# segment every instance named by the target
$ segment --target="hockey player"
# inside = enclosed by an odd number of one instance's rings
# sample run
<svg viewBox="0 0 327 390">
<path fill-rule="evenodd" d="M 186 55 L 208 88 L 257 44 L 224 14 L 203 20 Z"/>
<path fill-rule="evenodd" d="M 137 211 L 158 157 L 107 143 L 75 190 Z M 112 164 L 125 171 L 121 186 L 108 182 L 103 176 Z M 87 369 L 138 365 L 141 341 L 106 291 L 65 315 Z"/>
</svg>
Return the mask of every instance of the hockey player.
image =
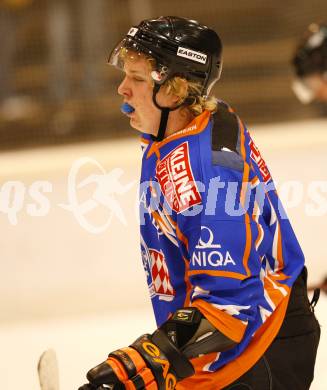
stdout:
<svg viewBox="0 0 327 390">
<path fill-rule="evenodd" d="M 293 84 L 293 90 L 302 103 L 309 103 L 314 100 L 325 102 L 327 102 L 327 24 L 323 24 L 311 23 L 306 32 L 300 41 L 297 47 L 292 61 L 296 74 L 296 78 Z"/>
<path fill-rule="evenodd" d="M 140 193 L 141 251 L 158 329 L 151 334 L 144 334 L 128 347 L 110 353 L 108 359 L 88 372 L 89 383 L 79 389 L 83 390 L 112 388 L 116 389 L 154 389 L 207 390 L 230 389 L 237 390 L 308 389 L 312 380 L 320 331 L 306 294 L 306 272 L 303 254 L 279 200 L 269 171 L 249 132 L 229 105 L 208 95 L 213 85 L 219 80 L 222 68 L 222 45 L 219 37 L 213 30 L 195 21 L 176 17 L 161 17 L 143 22 L 128 31 L 127 35 L 112 52 L 109 63 L 123 70 L 125 77 L 117 90 L 124 100 L 122 111 L 129 117 L 131 126 L 142 133 L 143 156 Z"/>
</svg>

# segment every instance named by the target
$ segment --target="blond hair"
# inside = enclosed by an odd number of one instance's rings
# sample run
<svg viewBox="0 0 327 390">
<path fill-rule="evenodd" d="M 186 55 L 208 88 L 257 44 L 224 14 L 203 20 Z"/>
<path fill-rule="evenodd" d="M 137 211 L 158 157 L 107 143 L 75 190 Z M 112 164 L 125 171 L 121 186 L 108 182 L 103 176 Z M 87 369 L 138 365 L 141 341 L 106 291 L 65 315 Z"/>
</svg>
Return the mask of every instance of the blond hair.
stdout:
<svg viewBox="0 0 327 390">
<path fill-rule="evenodd" d="M 178 104 L 185 102 L 185 107 L 189 109 L 193 115 L 197 116 L 201 114 L 204 110 L 208 110 L 212 113 L 217 110 L 217 99 L 214 97 L 209 97 L 201 95 L 202 86 L 199 82 L 191 81 L 179 76 L 175 76 L 164 83 L 165 91 L 168 94 L 172 94 L 179 97 Z"/>
<path fill-rule="evenodd" d="M 174 95 L 178 97 L 177 105 L 183 105 L 195 116 L 200 115 L 203 111 L 207 110 L 213 114 L 217 109 L 217 100 L 215 97 L 201 96 L 202 86 L 199 82 L 187 80 L 187 79 L 180 76 L 176 76 L 167 80 L 163 85 L 164 92 L 168 95 Z M 125 61 L 127 57 L 129 60 L 134 61 L 142 57 L 149 61 L 150 69 L 155 70 L 155 59 L 143 53 L 130 50 L 125 48 L 121 48 L 119 55 L 122 60 Z"/>
</svg>

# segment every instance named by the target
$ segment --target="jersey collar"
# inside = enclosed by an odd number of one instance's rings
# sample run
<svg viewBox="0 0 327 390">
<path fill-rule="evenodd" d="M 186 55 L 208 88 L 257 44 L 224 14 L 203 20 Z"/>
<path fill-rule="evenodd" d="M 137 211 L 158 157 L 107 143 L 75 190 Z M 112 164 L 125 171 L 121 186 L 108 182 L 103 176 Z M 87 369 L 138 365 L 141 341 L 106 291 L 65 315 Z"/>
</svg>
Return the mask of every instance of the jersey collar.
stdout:
<svg viewBox="0 0 327 390">
<path fill-rule="evenodd" d="M 205 111 L 193 119 L 185 128 L 178 131 L 168 136 L 159 142 L 154 141 L 151 146 L 148 152 L 146 157 L 148 158 L 154 153 L 158 154 L 158 150 L 163 146 L 172 141 L 183 137 L 197 134 L 203 131 L 206 127 L 209 121 L 211 113 L 207 109 Z"/>
</svg>

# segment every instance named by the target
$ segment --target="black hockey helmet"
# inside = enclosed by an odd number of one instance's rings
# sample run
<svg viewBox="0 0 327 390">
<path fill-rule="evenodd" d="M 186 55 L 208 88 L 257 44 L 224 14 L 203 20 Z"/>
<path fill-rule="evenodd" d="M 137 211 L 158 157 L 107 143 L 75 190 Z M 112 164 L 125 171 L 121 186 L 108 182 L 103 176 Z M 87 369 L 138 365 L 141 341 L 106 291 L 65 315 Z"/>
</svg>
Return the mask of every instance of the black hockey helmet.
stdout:
<svg viewBox="0 0 327 390">
<path fill-rule="evenodd" d="M 321 24 L 313 23 L 309 25 L 308 29 L 299 43 L 292 61 L 297 77 L 304 77 L 310 74 L 319 73 L 323 74 L 323 73 L 327 72 L 327 24 Z"/>
<path fill-rule="evenodd" d="M 156 19 L 143 20 L 138 26 L 131 27 L 125 38 L 116 45 L 109 58 L 109 63 L 123 70 L 124 62 L 121 53 L 125 50 L 138 53 L 142 53 L 155 59 L 154 70 L 150 73 L 154 82 L 153 95 L 153 102 L 161 111 L 161 117 L 159 129 L 156 137 L 152 136 L 154 140 L 161 141 L 164 137 L 168 120 L 169 113 L 182 105 L 172 108 L 159 106 L 156 100 L 156 96 L 162 84 L 169 79 L 175 76 L 181 76 L 188 80 L 198 81 L 202 87 L 201 96 L 208 95 L 212 87 L 220 78 L 222 67 L 222 43 L 216 32 L 194 20 L 173 16 L 162 16 Z"/>
<path fill-rule="evenodd" d="M 189 80 L 198 81 L 202 86 L 202 95 L 207 95 L 210 91 L 215 82 L 219 80 L 222 68 L 222 44 L 220 39 L 216 32 L 206 26 L 202 25 L 196 21 L 174 16 L 162 16 L 156 19 L 143 20 L 138 26 L 131 27 L 126 36 L 115 48 L 112 52 L 109 58 L 109 64 L 123 68 L 123 62 L 120 55 L 122 48 L 145 54 L 155 59 L 156 63 L 155 70 L 151 75 L 155 83 L 160 86 L 168 79 L 176 75 L 182 76 Z"/>
</svg>

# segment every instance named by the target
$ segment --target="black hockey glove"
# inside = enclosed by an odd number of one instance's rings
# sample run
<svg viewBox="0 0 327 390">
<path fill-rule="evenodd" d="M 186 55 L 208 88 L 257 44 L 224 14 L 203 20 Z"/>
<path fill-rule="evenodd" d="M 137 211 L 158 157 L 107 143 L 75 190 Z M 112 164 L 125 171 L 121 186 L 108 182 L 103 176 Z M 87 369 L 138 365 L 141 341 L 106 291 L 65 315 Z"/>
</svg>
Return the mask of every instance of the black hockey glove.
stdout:
<svg viewBox="0 0 327 390">
<path fill-rule="evenodd" d="M 87 374 L 88 384 L 83 386 L 78 390 L 104 390 L 110 386 L 115 390 L 129 389 L 134 390 L 174 390 L 177 382 L 194 374 L 194 369 L 189 359 L 207 353 L 224 351 L 233 347 L 236 343 L 225 336 L 210 324 L 198 309 L 190 307 L 182 309 L 176 311 L 173 316 L 151 335 L 147 334 L 140 337 L 129 347 L 120 349 L 111 353 L 106 361 L 91 369 Z"/>
</svg>

